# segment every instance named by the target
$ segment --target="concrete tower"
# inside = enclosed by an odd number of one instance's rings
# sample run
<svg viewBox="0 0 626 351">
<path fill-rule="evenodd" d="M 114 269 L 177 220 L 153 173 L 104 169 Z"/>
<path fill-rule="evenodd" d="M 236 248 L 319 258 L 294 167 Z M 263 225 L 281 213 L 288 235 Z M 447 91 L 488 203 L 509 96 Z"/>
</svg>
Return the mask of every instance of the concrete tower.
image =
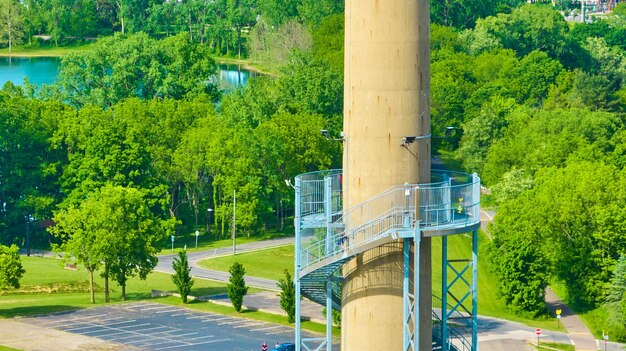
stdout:
<svg viewBox="0 0 626 351">
<path fill-rule="evenodd" d="M 345 0 L 345 7 L 344 155 L 343 166 L 344 209 L 365 201 L 393 186 L 405 183 L 427 183 L 430 179 L 430 140 L 427 136 L 407 146 L 401 146 L 402 138 L 408 136 L 426 136 L 430 134 L 429 6 L 429 0 Z M 403 346 L 402 242 L 398 241 L 366 252 L 345 265 L 343 271 L 345 281 L 342 294 L 342 350 L 350 351 L 385 350 L 401 350 Z M 420 261 L 420 351 L 431 348 L 431 312 L 432 306 L 430 238 L 423 238 L 421 246 Z"/>
</svg>

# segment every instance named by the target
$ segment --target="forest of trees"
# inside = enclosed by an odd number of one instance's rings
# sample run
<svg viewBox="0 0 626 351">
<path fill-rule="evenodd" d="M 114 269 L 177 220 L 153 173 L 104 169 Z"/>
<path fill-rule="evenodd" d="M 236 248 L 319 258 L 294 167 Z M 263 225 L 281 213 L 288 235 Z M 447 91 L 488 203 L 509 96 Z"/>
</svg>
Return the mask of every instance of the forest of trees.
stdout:
<svg viewBox="0 0 626 351">
<path fill-rule="evenodd" d="M 71 37 L 105 36 L 90 50 L 63 58 L 58 84 L 42 87 L 5 85 L 0 92 L 0 243 L 24 246 L 27 229 L 35 246 L 46 246 L 63 236 L 52 237 L 45 230 L 76 208 L 89 208 L 90 200 L 105 190 L 133 194 L 132 201 L 145 201 L 152 214 L 163 221 L 162 237 L 175 226 L 175 236 L 211 228 L 211 238 L 225 238 L 231 228 L 233 192 L 237 194 L 237 231 L 243 235 L 259 235 L 270 227 L 280 228 L 293 205 L 293 191 L 284 181 L 312 170 L 341 167 L 341 144 L 326 141 L 318 131 L 324 128 L 337 137 L 342 129 L 343 93 L 343 1 L 326 0 L 109 1 L 84 0 L 0 1 L 0 10 L 8 3 L 19 7 L 19 40 L 27 44 L 35 34 L 50 35 L 58 44 Z M 467 172 L 477 172 L 491 192 L 491 203 L 497 211 L 486 256 L 500 279 L 500 293 L 512 312 L 534 316 L 547 313 L 543 295 L 547 284 L 563 286 L 567 302 L 602 313 L 613 339 L 626 340 L 626 127 L 626 5 L 620 5 L 610 14 L 587 23 L 568 23 L 552 6 L 517 0 L 432 0 L 431 15 L 432 130 L 452 125 L 459 129 L 453 138 L 436 145 L 452 152 Z M 253 78 L 244 88 L 223 95 L 210 79 L 216 69 L 213 54 L 241 55 L 270 67 L 275 74 Z"/>
</svg>

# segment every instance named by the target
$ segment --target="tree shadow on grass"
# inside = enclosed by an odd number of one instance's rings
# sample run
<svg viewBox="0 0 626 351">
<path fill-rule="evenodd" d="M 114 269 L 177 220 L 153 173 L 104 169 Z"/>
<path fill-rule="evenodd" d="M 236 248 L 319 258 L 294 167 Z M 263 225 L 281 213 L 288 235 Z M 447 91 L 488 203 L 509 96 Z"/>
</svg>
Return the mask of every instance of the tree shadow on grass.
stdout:
<svg viewBox="0 0 626 351">
<path fill-rule="evenodd" d="M 70 313 L 74 311 L 82 309 L 82 308 L 76 306 L 66 305 L 49 305 L 47 306 L 28 306 L 22 307 L 4 308 L 0 308 L 0 318 L 6 318 L 23 317 L 39 315 L 55 313 L 63 312 Z"/>
<path fill-rule="evenodd" d="M 190 295 L 195 296 L 211 296 L 216 295 L 227 294 L 227 289 L 224 285 L 224 287 L 208 287 L 196 288 L 192 288 Z"/>
</svg>

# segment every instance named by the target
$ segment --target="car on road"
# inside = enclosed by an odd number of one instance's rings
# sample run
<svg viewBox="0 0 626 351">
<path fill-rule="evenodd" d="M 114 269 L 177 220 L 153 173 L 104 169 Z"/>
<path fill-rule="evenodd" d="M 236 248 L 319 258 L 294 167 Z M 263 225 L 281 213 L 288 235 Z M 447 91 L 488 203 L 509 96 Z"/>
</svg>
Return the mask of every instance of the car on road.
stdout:
<svg viewBox="0 0 626 351">
<path fill-rule="evenodd" d="M 271 349 L 270 351 L 295 351 L 295 344 L 291 343 L 283 343 Z"/>
</svg>

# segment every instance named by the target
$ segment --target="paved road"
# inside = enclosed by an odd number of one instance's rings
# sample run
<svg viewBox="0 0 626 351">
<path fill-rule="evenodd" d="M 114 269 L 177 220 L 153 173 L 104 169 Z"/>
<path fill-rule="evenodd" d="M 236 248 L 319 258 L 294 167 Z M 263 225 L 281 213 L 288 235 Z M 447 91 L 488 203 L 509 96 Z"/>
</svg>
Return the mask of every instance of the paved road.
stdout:
<svg viewBox="0 0 626 351">
<path fill-rule="evenodd" d="M 219 281 L 228 282 L 229 277 L 229 273 L 220 271 L 206 269 L 198 266 L 198 262 L 204 259 L 221 256 L 232 255 L 232 247 L 225 247 L 216 249 L 204 251 L 187 252 L 188 260 L 191 268 L 191 272 L 194 277 Z M 236 250 L 237 254 L 247 252 L 274 247 L 292 244 L 295 242 L 293 237 L 283 238 L 249 243 L 237 245 Z M 263 289 L 277 291 L 279 290 L 276 285 L 276 281 L 250 276 L 245 276 L 247 286 L 257 287 Z M 176 254 L 159 255 L 159 261 L 155 270 L 161 272 L 173 274 L 172 261 Z"/>
</svg>

